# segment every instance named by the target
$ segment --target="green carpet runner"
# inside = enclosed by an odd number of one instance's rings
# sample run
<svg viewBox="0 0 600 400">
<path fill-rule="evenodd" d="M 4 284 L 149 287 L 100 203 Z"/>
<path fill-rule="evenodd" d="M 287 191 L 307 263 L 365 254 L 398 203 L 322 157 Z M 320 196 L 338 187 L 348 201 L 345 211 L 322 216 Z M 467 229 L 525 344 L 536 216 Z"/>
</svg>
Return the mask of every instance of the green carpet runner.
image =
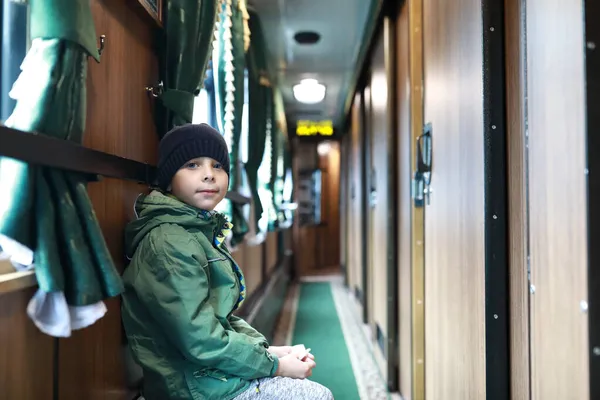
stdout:
<svg viewBox="0 0 600 400">
<path fill-rule="evenodd" d="M 310 379 L 327 387 L 331 390 L 336 400 L 349 400 L 360 399 L 347 347 L 335 306 L 330 283 L 303 283 L 300 287 L 299 299 L 292 344 L 304 344 L 315 355 L 317 366 L 313 370 L 313 374 Z"/>
</svg>

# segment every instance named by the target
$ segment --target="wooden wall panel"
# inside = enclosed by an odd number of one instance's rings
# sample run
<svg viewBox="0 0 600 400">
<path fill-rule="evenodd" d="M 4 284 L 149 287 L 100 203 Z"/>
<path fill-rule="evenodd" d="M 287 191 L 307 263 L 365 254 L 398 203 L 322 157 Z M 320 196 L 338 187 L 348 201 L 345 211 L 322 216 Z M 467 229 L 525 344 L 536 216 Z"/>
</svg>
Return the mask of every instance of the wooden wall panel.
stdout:
<svg viewBox="0 0 600 400">
<path fill-rule="evenodd" d="M 412 207 L 411 190 L 412 169 L 411 164 L 411 88 L 409 59 L 410 55 L 409 7 L 408 3 L 404 3 L 396 25 L 397 63 L 396 93 L 397 99 L 398 131 L 398 163 L 397 170 L 398 182 L 398 258 L 399 280 L 398 284 L 399 336 L 399 390 L 404 399 L 408 400 L 412 398 L 412 358 L 411 329 L 412 325 L 411 254 L 412 243 L 411 224 L 411 211 Z"/>
<path fill-rule="evenodd" d="M 424 233 L 425 218 L 424 207 L 416 207 L 413 203 L 411 219 L 411 236 L 412 240 L 411 255 L 412 329 L 411 347 L 412 353 L 412 379 L 411 396 L 413 400 L 425 400 L 425 304 L 425 252 Z M 408 0 L 409 48 L 410 102 L 410 126 L 411 136 L 410 141 L 411 167 L 414 173 L 416 169 L 417 140 L 423 131 L 424 105 L 423 80 L 424 73 L 423 68 L 423 0 Z"/>
<path fill-rule="evenodd" d="M 362 262 L 363 253 L 365 250 L 366 232 L 362 229 L 362 224 L 364 180 L 362 175 L 363 153 L 364 150 L 361 145 L 362 127 L 362 103 L 361 105 L 362 98 L 360 94 L 356 94 L 354 100 L 351 113 L 351 129 L 350 156 L 349 165 L 350 185 L 349 189 L 350 195 L 349 205 L 348 228 L 350 236 L 348 253 L 349 263 L 349 286 L 351 290 L 355 292 L 364 293 L 363 270 L 365 267 Z"/>
<path fill-rule="evenodd" d="M 432 123 L 433 153 L 432 195 L 430 204 L 425 207 L 425 297 L 426 399 L 431 400 L 454 398 L 464 400 L 477 400 L 486 398 L 484 260 L 484 206 L 482 32 L 482 15 L 481 2 L 476 0 L 458 0 L 451 2 L 440 0 L 425 0 L 423 6 L 425 123 Z"/>
<path fill-rule="evenodd" d="M 392 189 L 388 188 L 388 145 L 388 120 L 390 111 L 388 107 L 388 82 L 385 61 L 385 43 L 383 34 L 379 34 L 371 60 L 370 91 L 371 103 L 369 125 L 371 160 L 370 170 L 372 175 L 372 183 L 376 189 L 376 195 L 370 209 L 369 228 L 370 241 L 369 246 L 370 250 L 369 265 L 371 304 L 370 312 L 372 319 L 375 341 L 375 348 L 379 349 L 376 338 L 377 334 L 376 327 L 378 326 L 387 340 L 388 335 L 387 328 L 387 262 L 388 240 L 387 236 L 388 224 L 388 191 Z M 376 351 L 376 357 L 380 365 L 381 370 L 385 377 L 387 371 L 383 353 Z"/>
<path fill-rule="evenodd" d="M 340 184 L 339 194 L 340 198 L 339 203 L 339 229 L 338 229 L 340 240 L 339 264 L 342 266 L 346 283 L 347 281 L 347 276 L 348 260 L 347 256 L 348 252 L 348 241 L 349 235 L 348 228 L 349 202 L 350 198 L 349 193 L 349 162 L 348 164 L 350 137 L 346 130 L 341 141 L 339 154 L 340 158 L 339 172 L 340 176 L 339 180 Z"/>
<path fill-rule="evenodd" d="M 323 225 L 317 228 L 318 242 L 318 267 L 328 269 L 339 266 L 340 264 L 340 240 L 338 240 L 340 229 L 340 146 L 338 142 L 329 142 L 330 149 L 328 153 L 319 157 L 319 165 L 323 172 L 322 177 L 322 206 L 321 208 Z"/>
<path fill-rule="evenodd" d="M 249 296 L 257 289 L 262 282 L 262 244 L 256 245 L 250 245 L 246 243 L 238 245 L 238 251 L 234 252 L 234 257 L 239 264 L 244 273 L 246 282 L 247 294 Z"/>
<path fill-rule="evenodd" d="M 293 253 L 293 233 L 292 229 L 288 229 L 290 228 L 284 230 L 284 251 L 292 251 Z"/>
<path fill-rule="evenodd" d="M 277 232 L 268 232 L 265 244 L 267 247 L 266 258 L 266 262 L 267 274 L 269 275 L 277 265 L 278 259 L 278 239 Z"/>
<path fill-rule="evenodd" d="M 583 3 L 579 1 L 541 0 L 528 0 L 526 13 L 527 47 L 527 121 L 529 137 L 529 231 L 531 266 L 531 282 L 536 290 L 531 297 L 531 353 L 532 399 L 564 398 L 584 400 L 589 398 L 588 343 L 588 315 L 581 311 L 580 303 L 587 300 L 587 267 L 586 158 L 585 93 Z"/>
<path fill-rule="evenodd" d="M 100 63 L 89 61 L 87 129 L 84 144 L 92 148 L 149 163 L 156 163 L 157 141 L 152 115 L 152 104 L 143 87 L 157 82 L 157 62 L 152 43 L 153 39 L 151 23 L 127 2 L 115 0 L 95 0 L 91 2 L 97 33 L 106 35 L 106 44 Z M 133 391 L 128 389 L 128 366 L 125 359 L 125 346 L 122 335 L 119 297 L 106 301 L 108 309 L 107 315 L 91 327 L 75 332 L 71 338 L 59 340 L 59 399 L 131 399 Z M 122 271 L 124 258 L 123 241 L 123 227 L 133 216 L 133 203 L 139 193 L 147 191 L 146 187 L 129 182 L 108 179 L 89 185 L 89 193 L 107 243 L 118 269 Z"/>
<path fill-rule="evenodd" d="M 526 167 L 525 124 L 524 118 L 525 104 L 524 74 L 525 70 L 522 41 L 524 32 L 522 13 L 523 0 L 505 0 L 506 40 L 507 130 L 509 211 L 509 246 L 510 334 L 510 347 L 511 395 L 513 400 L 530 400 L 529 348 L 529 287 L 527 265 L 528 250 L 527 245 L 527 204 L 526 181 L 527 171 Z"/>
<path fill-rule="evenodd" d="M 293 161 L 294 174 L 297 178 L 299 171 L 308 171 L 318 168 L 329 167 L 330 162 L 329 158 L 333 158 L 333 178 L 328 178 L 329 169 L 322 174 L 323 195 L 321 211 L 323 224 L 319 226 L 300 226 L 296 222 L 293 227 L 295 248 L 301 250 L 296 253 L 296 268 L 299 276 L 308 275 L 340 272 L 339 260 L 340 254 L 339 211 L 339 148 L 337 143 L 332 143 L 332 150 L 329 157 L 324 160 L 320 160 L 317 153 L 317 142 L 311 141 L 302 141 L 295 137 Z M 298 185 L 298 178 L 294 183 Z M 298 186 L 294 192 L 298 193 Z M 337 151 L 334 156 L 330 155 Z M 326 265 L 333 262 L 333 265 Z"/>
<path fill-rule="evenodd" d="M 27 305 L 37 288 L 32 288 L 26 290 L 0 295 L 0 397 L 4 399 L 30 399 L 49 400 L 53 399 L 53 363 L 55 344 L 55 339 L 41 333 L 25 313 Z"/>
<path fill-rule="evenodd" d="M 296 211 L 295 222 L 293 227 L 294 237 L 294 247 L 299 250 L 296 255 L 296 275 L 301 276 L 309 274 L 316 269 L 316 233 L 314 227 L 306 226 L 301 226 L 298 222 L 299 218 Z M 295 188 L 294 193 L 299 193 L 299 181 L 298 177 L 300 172 L 313 169 L 318 167 L 318 161 L 315 144 L 302 142 L 298 138 L 294 138 L 293 155 L 292 161 L 293 165 L 294 181 Z"/>
</svg>

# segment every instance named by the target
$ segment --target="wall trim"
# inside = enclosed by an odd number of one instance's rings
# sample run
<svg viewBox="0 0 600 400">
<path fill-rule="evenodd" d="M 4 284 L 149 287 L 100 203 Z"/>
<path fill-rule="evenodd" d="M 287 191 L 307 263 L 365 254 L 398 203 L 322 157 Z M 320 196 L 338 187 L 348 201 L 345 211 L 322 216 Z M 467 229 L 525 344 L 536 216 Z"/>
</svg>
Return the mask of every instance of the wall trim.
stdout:
<svg viewBox="0 0 600 400">
<path fill-rule="evenodd" d="M 484 148 L 485 202 L 484 206 L 485 238 L 485 327 L 486 396 L 488 400 L 510 400 L 509 326 L 509 314 L 508 299 L 509 293 L 508 270 L 508 247 L 507 243 L 508 225 L 508 199 L 506 163 L 507 159 L 506 141 L 505 68 L 504 3 L 492 0 L 482 0 L 483 32 L 483 58 Z"/>
<path fill-rule="evenodd" d="M 600 238 L 600 178 L 600 138 L 598 134 L 600 127 L 600 28 L 597 21 L 600 16 L 600 7 L 597 1 L 586 0 L 585 4 L 586 78 L 587 138 L 587 156 L 588 202 L 587 206 L 588 226 L 588 295 L 589 363 L 589 374 L 590 380 L 589 399 L 600 399 L 600 380 L 594 377 L 600 376 L 600 270 L 598 266 L 600 262 L 600 248 L 597 243 Z"/>
</svg>

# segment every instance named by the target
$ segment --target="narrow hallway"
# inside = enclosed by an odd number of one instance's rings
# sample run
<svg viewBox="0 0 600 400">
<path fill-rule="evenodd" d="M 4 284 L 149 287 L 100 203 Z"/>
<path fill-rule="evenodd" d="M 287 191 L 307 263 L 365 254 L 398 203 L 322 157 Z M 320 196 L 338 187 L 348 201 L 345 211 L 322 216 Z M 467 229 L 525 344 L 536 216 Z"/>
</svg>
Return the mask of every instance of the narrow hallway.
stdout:
<svg viewBox="0 0 600 400">
<path fill-rule="evenodd" d="M 370 333 L 359 317 L 359 307 L 354 298 L 343 284 L 343 277 L 336 275 L 302 278 L 299 284 L 291 285 L 275 334 L 274 345 L 285 345 L 302 344 L 311 349 L 316 358 L 317 365 L 310 379 L 328 386 L 336 399 L 345 400 L 361 399 L 366 400 L 392 399 L 386 388 L 384 380 L 378 370 L 373 354 Z"/>
</svg>

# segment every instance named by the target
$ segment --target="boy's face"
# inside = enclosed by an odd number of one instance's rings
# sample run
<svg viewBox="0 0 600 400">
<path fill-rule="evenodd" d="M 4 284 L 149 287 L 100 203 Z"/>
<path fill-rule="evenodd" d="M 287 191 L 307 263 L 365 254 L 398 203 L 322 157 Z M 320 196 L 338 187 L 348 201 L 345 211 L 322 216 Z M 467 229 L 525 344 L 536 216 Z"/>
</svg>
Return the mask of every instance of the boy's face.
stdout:
<svg viewBox="0 0 600 400">
<path fill-rule="evenodd" d="M 205 157 L 200 157 L 188 161 L 182 166 L 174 176 L 171 183 L 171 190 L 174 195 L 182 201 L 197 208 L 210 211 L 224 198 L 227 192 L 229 180 L 227 174 L 220 163 L 211 158 Z"/>
</svg>

